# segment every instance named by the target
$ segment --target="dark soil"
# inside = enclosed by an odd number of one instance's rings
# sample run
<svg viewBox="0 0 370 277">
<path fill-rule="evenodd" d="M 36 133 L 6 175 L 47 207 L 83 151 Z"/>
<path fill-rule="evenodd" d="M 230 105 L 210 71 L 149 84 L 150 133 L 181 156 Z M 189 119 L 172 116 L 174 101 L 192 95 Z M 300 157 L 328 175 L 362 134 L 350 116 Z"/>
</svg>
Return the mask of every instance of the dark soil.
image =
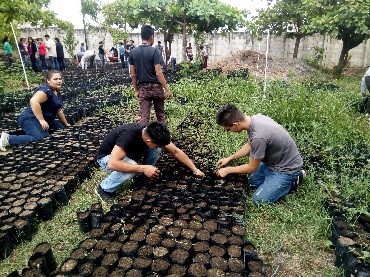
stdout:
<svg viewBox="0 0 370 277">
<path fill-rule="evenodd" d="M 178 227 L 183 229 L 188 228 L 188 223 L 186 221 L 182 220 L 175 220 L 173 225 L 175 226 L 173 227 Z"/>
<path fill-rule="evenodd" d="M 236 236 L 230 236 L 228 240 L 229 240 L 229 244 L 240 245 L 244 244 L 243 243 L 243 241 L 242 237 Z"/>
<path fill-rule="evenodd" d="M 216 220 L 212 219 L 210 219 L 203 223 L 203 225 L 204 229 L 205 229 L 211 233 L 216 232 L 217 228 L 217 224 Z"/>
<path fill-rule="evenodd" d="M 234 258 L 230 258 L 229 261 L 229 265 L 230 271 L 238 273 L 242 273 L 245 268 L 245 266 L 243 262 L 239 259 Z"/>
<path fill-rule="evenodd" d="M 217 245 L 224 245 L 228 242 L 228 238 L 225 235 L 221 234 L 213 234 L 211 238 L 211 242 Z"/>
<path fill-rule="evenodd" d="M 184 266 L 182 266 L 178 264 L 174 264 L 170 267 L 169 274 L 176 276 L 185 276 L 186 271 L 186 267 Z"/>
<path fill-rule="evenodd" d="M 138 249 L 139 246 L 137 241 L 127 241 L 122 247 L 122 255 L 124 256 L 133 257 L 136 253 Z"/>
<path fill-rule="evenodd" d="M 161 238 L 159 234 L 155 233 L 153 233 L 149 234 L 146 238 L 146 243 L 149 245 L 154 246 L 158 245 L 161 241 Z"/>
<path fill-rule="evenodd" d="M 141 257 L 152 258 L 153 254 L 153 250 L 154 250 L 152 246 L 148 245 L 143 245 L 145 246 L 141 246 L 138 250 L 138 256 Z"/>
<path fill-rule="evenodd" d="M 201 277 L 206 276 L 207 272 L 207 270 L 204 264 L 200 263 L 194 263 L 192 264 L 191 264 L 188 270 L 188 276 L 193 277 Z"/>
<path fill-rule="evenodd" d="M 80 245 L 80 247 L 84 249 L 89 250 L 93 249 L 96 244 L 96 240 L 92 239 L 87 239 L 83 241 Z"/>
<path fill-rule="evenodd" d="M 183 249 L 177 249 L 172 252 L 171 257 L 172 262 L 175 263 L 182 265 L 186 265 L 188 263 L 189 259 L 189 252 Z"/>
<path fill-rule="evenodd" d="M 132 270 L 129 270 L 126 274 L 127 277 L 142 277 L 143 275 L 140 270 L 134 269 L 130 269 Z"/>
<path fill-rule="evenodd" d="M 153 254 L 155 258 L 161 258 L 166 257 L 169 253 L 168 249 L 164 247 L 155 247 L 153 250 Z"/>
<path fill-rule="evenodd" d="M 189 228 L 197 231 L 202 229 L 203 228 L 203 224 L 199 221 L 194 220 L 190 222 L 189 227 Z"/>
<path fill-rule="evenodd" d="M 230 257 L 235 258 L 240 258 L 241 256 L 241 247 L 238 245 L 230 245 L 227 249 L 227 253 L 228 253 Z"/>
<path fill-rule="evenodd" d="M 225 250 L 225 249 L 219 246 L 211 246 L 209 250 L 210 255 L 213 257 L 222 257 L 224 256 L 226 251 Z"/>
<path fill-rule="evenodd" d="M 183 239 L 192 240 L 195 238 L 196 232 L 195 230 L 189 229 L 183 229 L 181 233 L 181 236 Z"/>
<path fill-rule="evenodd" d="M 245 228 L 245 227 L 237 225 L 236 225 L 232 227 L 232 233 L 239 236 L 244 236 L 246 231 Z"/>
<path fill-rule="evenodd" d="M 150 270 L 152 262 L 152 259 L 147 258 L 143 258 L 139 257 L 140 258 L 135 258 L 133 264 L 133 268 L 136 269 L 140 270 L 143 274 L 147 273 Z"/>
<path fill-rule="evenodd" d="M 104 251 L 106 248 L 107 247 L 109 246 L 109 241 L 105 240 L 98 240 L 96 243 L 95 247 L 94 247 L 95 249 Z"/>
<path fill-rule="evenodd" d="M 225 276 L 225 272 L 219 269 L 212 268 L 208 270 L 207 273 L 207 277 L 221 277 Z"/>
<path fill-rule="evenodd" d="M 205 252 L 209 250 L 209 246 L 210 247 L 208 242 L 198 242 L 193 245 L 193 250 L 196 252 Z"/>
<path fill-rule="evenodd" d="M 108 272 L 109 273 L 108 269 L 105 267 L 101 267 L 103 266 L 99 267 L 95 268 L 95 269 L 92 276 L 95 277 L 107 277 L 109 276 Z"/>
<path fill-rule="evenodd" d="M 168 274 L 167 273 L 170 266 L 170 262 L 168 260 L 162 259 L 155 259 L 152 264 L 152 271 L 162 275 Z"/>
<path fill-rule="evenodd" d="M 123 257 L 119 259 L 119 262 L 118 267 L 122 268 L 125 271 L 129 270 L 132 266 L 133 262 L 132 258 L 128 257 Z"/>
<path fill-rule="evenodd" d="M 88 262 L 83 264 L 79 267 L 79 271 L 80 275 L 85 276 L 91 276 L 91 274 L 92 274 L 94 270 L 94 265 L 90 262 Z"/>
<path fill-rule="evenodd" d="M 162 239 L 161 246 L 162 246 L 170 250 L 174 249 L 176 245 L 176 241 L 173 239 L 164 239 L 163 241 Z"/>
<path fill-rule="evenodd" d="M 101 265 L 111 269 L 114 269 L 115 267 L 118 263 L 118 259 L 119 259 L 118 255 L 113 253 L 110 253 L 105 255 L 101 263 Z"/>
<path fill-rule="evenodd" d="M 207 241 L 209 240 L 211 236 L 210 237 L 210 232 L 208 230 L 202 229 L 203 230 L 199 230 L 196 235 L 196 239 L 199 241 Z"/>
<path fill-rule="evenodd" d="M 262 267 L 261 262 L 259 261 L 248 261 L 247 265 L 249 270 L 252 272 L 260 272 L 260 271 Z"/>
<path fill-rule="evenodd" d="M 210 263 L 210 255 L 206 253 L 199 253 L 193 258 L 193 262 L 197 263 L 201 263 L 207 265 Z"/>
<path fill-rule="evenodd" d="M 87 251 L 84 249 L 79 248 L 75 250 L 70 254 L 70 258 L 74 259 L 79 261 L 86 258 L 87 254 Z"/>
<path fill-rule="evenodd" d="M 122 245 L 120 242 L 111 242 L 111 244 L 110 242 L 108 246 L 107 244 L 106 251 L 108 253 L 118 253 L 119 255 Z"/>
<path fill-rule="evenodd" d="M 228 261 L 225 259 L 221 257 L 213 257 L 210 262 L 211 268 L 218 269 L 222 270 L 222 271 L 226 272 L 228 268 Z"/>
<path fill-rule="evenodd" d="M 140 243 L 141 242 L 145 241 L 146 237 L 146 233 L 141 231 L 137 231 L 133 233 L 130 237 L 130 238 L 132 241 L 136 241 Z"/>
<path fill-rule="evenodd" d="M 188 240 L 177 240 L 176 243 L 176 247 L 188 251 L 192 248 L 192 242 Z"/>
<path fill-rule="evenodd" d="M 168 238 L 178 238 L 180 236 L 181 232 L 181 228 L 173 227 L 169 227 L 166 233 L 166 234 Z"/>
</svg>

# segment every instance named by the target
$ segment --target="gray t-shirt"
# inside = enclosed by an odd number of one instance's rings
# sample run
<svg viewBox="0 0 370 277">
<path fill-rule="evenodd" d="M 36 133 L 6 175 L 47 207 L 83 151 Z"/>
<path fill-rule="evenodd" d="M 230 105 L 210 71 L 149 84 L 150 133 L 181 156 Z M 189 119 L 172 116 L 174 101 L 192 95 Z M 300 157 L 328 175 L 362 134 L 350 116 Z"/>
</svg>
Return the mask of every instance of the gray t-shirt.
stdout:
<svg viewBox="0 0 370 277">
<path fill-rule="evenodd" d="M 146 83 L 160 83 L 156 75 L 155 69 L 155 65 L 162 63 L 163 59 L 159 50 L 155 48 L 148 45 L 141 45 L 135 48 L 130 51 L 129 60 L 130 65 L 134 65 L 137 75 L 138 85 Z"/>
<path fill-rule="evenodd" d="M 262 115 L 255 115 L 251 117 L 250 127 L 248 131 L 249 141 L 251 145 L 251 149 L 250 156 L 255 159 L 262 160 L 262 162 L 268 166 L 271 170 L 284 173 L 293 173 L 297 171 L 302 167 L 303 163 L 302 157 L 300 155 L 295 143 L 286 129 L 269 117 Z"/>
</svg>

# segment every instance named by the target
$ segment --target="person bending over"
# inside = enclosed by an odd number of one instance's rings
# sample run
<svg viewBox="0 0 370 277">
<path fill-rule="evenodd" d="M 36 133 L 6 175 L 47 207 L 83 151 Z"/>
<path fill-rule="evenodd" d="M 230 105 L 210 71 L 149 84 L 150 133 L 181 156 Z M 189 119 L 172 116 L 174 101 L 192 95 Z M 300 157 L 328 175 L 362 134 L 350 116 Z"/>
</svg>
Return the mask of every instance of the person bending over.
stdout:
<svg viewBox="0 0 370 277">
<path fill-rule="evenodd" d="M 101 168 L 110 174 L 98 186 L 95 191 L 102 202 L 111 202 L 114 198 L 118 189 L 126 182 L 134 177 L 136 174 L 141 173 L 150 178 L 154 178 L 161 173 L 155 165 L 160 155 L 162 146 L 171 154 L 191 170 L 196 176 L 204 176 L 203 172 L 197 168 L 188 156 L 171 142 L 170 133 L 166 126 L 159 122 L 146 123 L 145 122 L 135 123 L 125 124 L 117 127 L 108 133 L 97 151 L 97 161 Z"/>
<path fill-rule="evenodd" d="M 221 177 L 225 177 L 229 174 L 251 174 L 250 179 L 251 186 L 257 188 L 252 197 L 254 204 L 269 203 L 273 203 L 291 191 L 297 184 L 297 180 L 303 173 L 302 169 L 303 161 L 295 143 L 286 129 L 269 117 L 262 115 L 249 116 L 243 113 L 234 104 L 228 104 L 219 110 L 217 116 L 217 124 L 221 125 L 226 131 L 237 133 L 247 130 L 248 136 L 248 142 L 236 152 L 228 157 L 220 159 L 217 163 L 218 170 L 217 175 Z M 227 163 L 245 156 L 249 156 L 249 161 L 245 164 L 237 166 L 227 166 Z"/>
<path fill-rule="evenodd" d="M 47 71 L 46 78 L 46 83 L 38 87 L 30 100 L 26 109 L 19 115 L 18 120 L 19 125 L 25 133 L 25 135 L 10 135 L 3 131 L 0 138 L 0 150 L 5 151 L 7 146 L 12 145 L 17 145 L 26 144 L 33 141 L 37 141 L 50 135 L 49 134 L 48 129 L 63 129 L 70 126 L 65 117 L 62 107 L 62 97 L 59 91 L 62 84 L 62 78 L 60 72 L 56 70 Z M 56 120 L 57 117 L 59 121 Z"/>
</svg>

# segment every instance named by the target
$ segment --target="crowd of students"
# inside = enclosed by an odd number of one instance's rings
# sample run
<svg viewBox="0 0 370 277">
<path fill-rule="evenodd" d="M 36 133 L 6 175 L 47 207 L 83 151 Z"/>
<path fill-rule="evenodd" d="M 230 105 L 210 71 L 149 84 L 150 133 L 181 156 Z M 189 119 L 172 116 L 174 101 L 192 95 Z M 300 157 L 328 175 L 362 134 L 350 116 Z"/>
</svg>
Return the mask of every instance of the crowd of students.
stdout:
<svg viewBox="0 0 370 277">
<path fill-rule="evenodd" d="M 35 39 L 31 37 L 25 38 L 20 38 L 18 45 L 19 50 L 21 58 L 23 62 L 26 67 L 31 67 L 34 72 L 38 72 L 41 71 L 45 72 L 49 69 L 54 69 L 64 71 L 66 68 L 64 61 L 64 48 L 58 37 L 56 37 L 53 39 L 47 34 L 42 38 L 37 38 Z M 7 60 L 7 67 L 8 69 L 12 67 L 14 60 L 13 54 L 14 48 L 11 44 L 8 35 L 3 40 L 4 53 L 5 53 Z"/>
</svg>

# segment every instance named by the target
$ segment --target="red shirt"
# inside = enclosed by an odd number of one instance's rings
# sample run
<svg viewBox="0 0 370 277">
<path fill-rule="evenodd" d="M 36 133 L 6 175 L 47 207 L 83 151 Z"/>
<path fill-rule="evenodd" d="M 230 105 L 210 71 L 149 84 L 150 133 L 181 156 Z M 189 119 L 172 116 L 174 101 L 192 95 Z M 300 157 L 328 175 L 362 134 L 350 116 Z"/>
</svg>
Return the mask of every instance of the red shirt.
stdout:
<svg viewBox="0 0 370 277">
<path fill-rule="evenodd" d="M 46 55 L 46 48 L 45 44 L 41 43 L 40 43 L 38 47 L 39 55 Z"/>
</svg>

